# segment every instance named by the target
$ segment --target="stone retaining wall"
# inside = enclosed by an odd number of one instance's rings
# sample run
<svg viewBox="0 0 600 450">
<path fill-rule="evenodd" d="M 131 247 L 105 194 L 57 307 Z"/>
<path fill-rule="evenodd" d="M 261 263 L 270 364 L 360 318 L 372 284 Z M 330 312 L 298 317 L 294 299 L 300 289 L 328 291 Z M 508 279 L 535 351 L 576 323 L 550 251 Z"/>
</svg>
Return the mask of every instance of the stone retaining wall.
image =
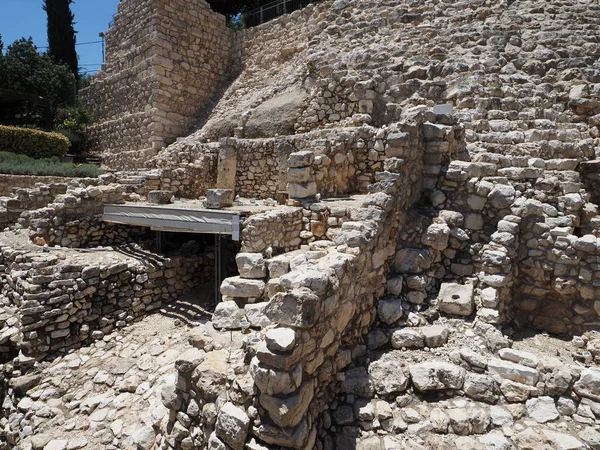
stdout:
<svg viewBox="0 0 600 450">
<path fill-rule="evenodd" d="M 0 294 L 9 300 L 9 304 L 17 308 L 18 324 L 20 334 L 19 347 L 26 355 L 42 358 L 52 352 L 67 350 L 91 339 L 100 339 L 116 327 L 121 328 L 138 319 L 146 313 L 157 309 L 164 303 L 174 299 L 198 285 L 211 279 L 214 265 L 213 256 L 201 256 L 184 258 L 165 258 L 131 246 L 122 254 L 105 252 L 75 256 L 71 252 L 67 257 L 56 252 L 43 253 L 16 249 L 2 243 L 0 247 L 0 267 L 4 276 Z"/>
<path fill-rule="evenodd" d="M 65 177 L 43 176 L 13 175 L 7 174 L 3 174 L 0 178 L 0 196 L 10 196 L 15 188 L 35 188 L 38 183 L 49 185 L 68 183 L 74 178 Z"/>
</svg>

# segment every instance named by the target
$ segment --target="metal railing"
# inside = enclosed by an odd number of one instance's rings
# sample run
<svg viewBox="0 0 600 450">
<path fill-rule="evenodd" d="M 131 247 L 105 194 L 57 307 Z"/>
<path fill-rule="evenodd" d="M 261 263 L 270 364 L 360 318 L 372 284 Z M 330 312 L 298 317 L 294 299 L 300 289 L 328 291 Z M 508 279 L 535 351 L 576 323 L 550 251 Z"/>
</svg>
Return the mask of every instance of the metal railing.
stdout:
<svg viewBox="0 0 600 450">
<path fill-rule="evenodd" d="M 296 10 L 301 9 L 312 3 L 315 3 L 320 0 L 277 0 L 250 11 L 243 15 L 244 25 L 247 28 L 259 25 L 285 14 L 288 14 Z"/>
</svg>

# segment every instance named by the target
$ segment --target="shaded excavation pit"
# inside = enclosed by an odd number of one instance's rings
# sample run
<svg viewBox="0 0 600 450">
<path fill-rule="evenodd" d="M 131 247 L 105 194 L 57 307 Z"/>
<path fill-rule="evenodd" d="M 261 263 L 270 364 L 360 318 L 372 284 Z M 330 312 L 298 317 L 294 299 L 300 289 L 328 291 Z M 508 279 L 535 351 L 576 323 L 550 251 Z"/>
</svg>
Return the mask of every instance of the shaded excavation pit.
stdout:
<svg viewBox="0 0 600 450">
<path fill-rule="evenodd" d="M 220 288 L 222 280 L 227 277 L 238 274 L 234 257 L 239 251 L 241 213 L 237 211 L 228 211 L 184 208 L 149 205 L 106 205 L 102 217 L 105 222 L 126 225 L 147 227 L 156 232 L 156 252 L 166 255 L 189 256 L 212 253 L 214 257 L 214 279 L 211 303 L 217 304 L 221 299 Z M 197 288 L 205 301 L 208 285 L 204 284 Z"/>
</svg>

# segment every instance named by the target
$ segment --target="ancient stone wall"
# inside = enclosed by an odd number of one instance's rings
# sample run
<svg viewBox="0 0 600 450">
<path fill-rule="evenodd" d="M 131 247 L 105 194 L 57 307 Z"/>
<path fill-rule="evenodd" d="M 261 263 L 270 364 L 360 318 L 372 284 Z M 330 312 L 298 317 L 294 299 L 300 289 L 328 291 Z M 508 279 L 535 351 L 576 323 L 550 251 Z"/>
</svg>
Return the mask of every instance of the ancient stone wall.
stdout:
<svg viewBox="0 0 600 450">
<path fill-rule="evenodd" d="M 9 300 L 9 306 L 17 307 L 19 334 L 19 347 L 25 354 L 39 358 L 56 351 L 72 348 L 91 339 L 100 339 L 116 327 L 121 328 L 151 311 L 158 309 L 163 303 L 176 298 L 196 286 L 211 279 L 214 262 L 209 256 L 167 258 L 147 252 L 133 246 L 123 253 L 100 252 L 93 255 L 82 255 L 34 252 L 13 248 L 1 243 L 0 248 L 0 269 L 15 276 L 6 277 L 0 293 Z"/>
<path fill-rule="evenodd" d="M 106 34 L 106 62 L 90 87 L 81 93 L 82 102 L 94 112 L 95 122 L 88 130 L 92 147 L 90 151 L 100 153 L 104 163 L 115 169 L 127 169 L 146 166 L 150 157 L 193 126 L 205 104 L 222 85 L 238 71 L 239 59 L 235 35 L 226 25 L 224 16 L 213 12 L 204 0 L 184 1 L 147 0 L 142 2 L 130 0 L 120 3 L 114 26 Z"/>
<path fill-rule="evenodd" d="M 7 174 L 3 174 L 0 180 L 0 196 L 10 196 L 15 188 L 20 188 L 31 189 L 36 187 L 38 183 L 50 186 L 58 184 L 65 184 L 70 182 L 74 178 L 65 177 L 43 176 L 13 175 Z"/>
</svg>

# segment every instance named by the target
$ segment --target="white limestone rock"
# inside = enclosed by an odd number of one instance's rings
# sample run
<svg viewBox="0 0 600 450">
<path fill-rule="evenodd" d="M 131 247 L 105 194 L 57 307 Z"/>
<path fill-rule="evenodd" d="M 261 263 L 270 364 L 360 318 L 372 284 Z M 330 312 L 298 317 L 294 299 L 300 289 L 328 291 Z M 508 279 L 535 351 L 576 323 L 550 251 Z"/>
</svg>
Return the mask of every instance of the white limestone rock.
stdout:
<svg viewBox="0 0 600 450">
<path fill-rule="evenodd" d="M 408 384 L 408 380 L 395 358 L 390 354 L 383 354 L 380 358 L 375 360 L 370 363 L 368 370 L 371 381 L 376 393 L 382 396 L 404 392 Z"/>
<path fill-rule="evenodd" d="M 442 283 L 438 296 L 440 311 L 448 314 L 464 316 L 468 316 L 472 314 L 474 309 L 473 292 L 473 286 L 468 284 L 467 285 L 463 285 L 455 283 Z"/>
<path fill-rule="evenodd" d="M 539 423 L 544 423 L 553 421 L 559 418 L 559 414 L 556 408 L 553 397 L 543 396 L 545 397 L 532 398 L 526 401 L 527 414 L 534 420 Z"/>
<path fill-rule="evenodd" d="M 295 331 L 289 328 L 277 328 L 269 330 L 266 334 L 265 337 L 266 344 L 268 349 L 274 352 L 278 352 L 285 353 L 290 351 L 294 348 L 296 341 L 296 336 Z"/>
<path fill-rule="evenodd" d="M 251 327 L 258 328 L 262 328 L 268 326 L 271 322 L 265 314 L 265 310 L 269 302 L 262 302 L 249 304 L 244 305 L 244 312 L 246 319 L 249 323 Z"/>
<path fill-rule="evenodd" d="M 439 361 L 430 361 L 422 363 L 410 365 L 409 370 L 413 384 L 419 391 L 426 391 L 448 389 L 460 389 L 463 387 L 465 375 L 465 369 L 450 363 Z"/>
<path fill-rule="evenodd" d="M 539 358 L 534 354 L 529 352 L 521 351 L 510 348 L 504 348 L 499 350 L 498 354 L 501 359 L 509 361 L 526 366 L 536 369 L 539 363 Z"/>
<path fill-rule="evenodd" d="M 587 397 L 596 401 L 600 401 L 600 370 L 596 369 L 588 368 L 583 370 L 579 379 L 575 384 L 574 389 L 577 394 L 583 397 Z"/>
<path fill-rule="evenodd" d="M 266 277 L 267 273 L 266 263 L 261 253 L 238 253 L 236 256 L 236 262 L 240 276 L 243 278 L 252 279 L 260 279 Z"/>
<path fill-rule="evenodd" d="M 226 278 L 222 283 L 220 289 L 221 294 L 225 296 L 240 298 L 260 298 L 263 294 L 266 286 L 264 281 L 255 279 L 245 279 L 238 276 Z"/>
<path fill-rule="evenodd" d="M 234 301 L 223 301 L 216 306 L 212 319 L 213 325 L 216 329 L 238 329 L 242 326 L 240 324 L 244 315 L 243 310 L 240 309 Z"/>
<path fill-rule="evenodd" d="M 217 419 L 215 429 L 216 436 L 235 450 L 243 450 L 248 431 L 250 420 L 244 411 L 230 402 L 226 402 L 220 410 Z"/>
<path fill-rule="evenodd" d="M 539 379 L 539 372 L 533 368 L 514 363 L 496 358 L 492 358 L 488 363 L 488 370 L 491 375 L 496 375 L 502 379 L 507 379 L 519 383 L 526 384 L 530 386 L 535 386 Z"/>
</svg>

